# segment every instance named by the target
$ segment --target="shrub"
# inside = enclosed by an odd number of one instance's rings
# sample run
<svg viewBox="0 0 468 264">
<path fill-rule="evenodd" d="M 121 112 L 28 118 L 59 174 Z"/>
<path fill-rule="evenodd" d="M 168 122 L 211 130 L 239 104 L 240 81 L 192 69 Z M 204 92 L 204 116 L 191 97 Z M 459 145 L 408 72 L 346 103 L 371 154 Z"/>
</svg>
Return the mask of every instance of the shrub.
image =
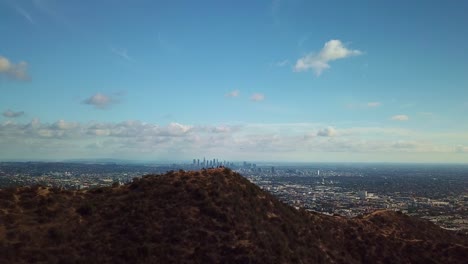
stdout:
<svg viewBox="0 0 468 264">
<path fill-rule="evenodd" d="M 83 216 L 87 216 L 92 215 L 95 210 L 95 206 L 92 204 L 88 202 L 81 205 L 76 211 L 78 213 Z"/>
</svg>

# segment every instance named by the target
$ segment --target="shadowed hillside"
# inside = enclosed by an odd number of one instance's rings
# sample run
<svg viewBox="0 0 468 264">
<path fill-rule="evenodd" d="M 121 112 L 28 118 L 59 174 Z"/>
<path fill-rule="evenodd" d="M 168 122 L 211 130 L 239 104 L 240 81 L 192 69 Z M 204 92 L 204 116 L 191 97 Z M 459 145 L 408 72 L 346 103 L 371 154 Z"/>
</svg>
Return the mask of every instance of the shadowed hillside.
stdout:
<svg viewBox="0 0 468 264">
<path fill-rule="evenodd" d="M 226 169 L 211 169 L 201 171 L 168 173 L 164 175 L 150 175 L 134 180 L 131 184 L 83 191 L 67 191 L 51 188 L 25 187 L 0 191 L 0 263 L 29 263 L 33 262 L 54 263 L 271 263 L 462 263 L 468 259 L 468 238 L 442 229 L 427 221 L 410 217 L 396 212 L 382 211 L 354 219 L 348 219 L 337 216 L 327 216 L 295 209 L 282 203 L 238 174 Z"/>
</svg>

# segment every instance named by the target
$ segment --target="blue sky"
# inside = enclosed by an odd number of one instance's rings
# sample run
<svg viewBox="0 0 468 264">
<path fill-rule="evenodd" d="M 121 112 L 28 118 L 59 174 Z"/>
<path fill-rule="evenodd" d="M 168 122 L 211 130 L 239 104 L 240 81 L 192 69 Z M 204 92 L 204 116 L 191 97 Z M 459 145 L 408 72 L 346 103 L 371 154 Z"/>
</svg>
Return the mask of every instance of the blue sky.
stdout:
<svg viewBox="0 0 468 264">
<path fill-rule="evenodd" d="M 119 158 L 141 160 L 189 160 L 194 157 L 209 156 L 233 160 L 281 161 L 468 162 L 468 30 L 468 4 L 464 1 L 145 1 L 118 1 L 0 0 L 0 159 Z"/>
</svg>

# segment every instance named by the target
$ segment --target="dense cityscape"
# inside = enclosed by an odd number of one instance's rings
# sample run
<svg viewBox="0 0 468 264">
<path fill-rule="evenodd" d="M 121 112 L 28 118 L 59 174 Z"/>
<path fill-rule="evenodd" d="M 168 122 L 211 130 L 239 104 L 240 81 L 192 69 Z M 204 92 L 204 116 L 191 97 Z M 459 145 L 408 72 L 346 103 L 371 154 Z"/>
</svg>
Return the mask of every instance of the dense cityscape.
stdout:
<svg viewBox="0 0 468 264">
<path fill-rule="evenodd" d="M 216 159 L 193 159 L 191 163 L 179 164 L 133 164 L 109 161 L 101 162 L 0 162 L 0 188 L 37 185 L 68 189 L 86 189 L 127 183 L 136 177 L 148 174 L 158 174 L 173 170 L 194 170 L 221 166 L 228 167 L 240 173 L 254 183 L 292 206 L 326 214 L 336 214 L 348 217 L 353 217 L 380 209 L 387 209 L 401 211 L 407 214 L 427 219 L 444 228 L 468 233 L 468 165 L 388 164 L 338 164 L 326 163 L 296 164 L 233 162 Z"/>
</svg>

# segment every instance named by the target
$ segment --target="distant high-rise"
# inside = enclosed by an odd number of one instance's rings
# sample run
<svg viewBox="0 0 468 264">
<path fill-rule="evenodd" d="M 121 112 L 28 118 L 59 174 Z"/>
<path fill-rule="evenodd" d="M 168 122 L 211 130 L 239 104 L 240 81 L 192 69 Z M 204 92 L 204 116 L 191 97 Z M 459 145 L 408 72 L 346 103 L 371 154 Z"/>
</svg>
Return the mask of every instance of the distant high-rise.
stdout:
<svg viewBox="0 0 468 264">
<path fill-rule="evenodd" d="M 275 168 L 273 167 L 271 167 L 271 173 L 274 174 L 275 172 Z"/>
<path fill-rule="evenodd" d="M 358 194 L 361 200 L 365 200 L 368 196 L 368 195 L 367 191 L 362 191 L 358 192 Z"/>
</svg>

